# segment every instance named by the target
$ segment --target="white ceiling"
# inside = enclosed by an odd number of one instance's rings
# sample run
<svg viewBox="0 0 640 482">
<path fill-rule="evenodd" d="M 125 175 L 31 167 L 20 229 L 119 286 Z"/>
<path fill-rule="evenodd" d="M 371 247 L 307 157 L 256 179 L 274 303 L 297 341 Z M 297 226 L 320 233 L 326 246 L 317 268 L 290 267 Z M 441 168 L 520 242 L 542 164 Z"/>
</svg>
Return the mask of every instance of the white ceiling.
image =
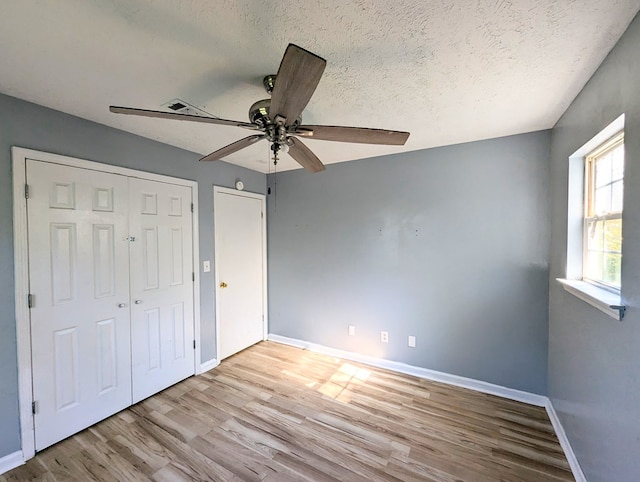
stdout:
<svg viewBox="0 0 640 482">
<path fill-rule="evenodd" d="M 244 1 L 202 0 L 22 0 L 3 3 L 0 19 L 0 92 L 205 155 L 252 133 L 239 128 L 116 115 L 107 111 L 110 104 L 155 109 L 177 97 L 222 118 L 247 121 L 248 107 L 255 101 L 268 97 L 261 84 L 262 76 L 276 72 L 287 44 L 293 42 L 327 59 L 326 71 L 303 116 L 304 123 L 384 128 L 411 131 L 409 141 L 403 147 L 374 146 L 305 140 L 325 164 L 551 128 L 619 38 L 640 8 L 640 0 L 431 0 L 315 0 Z M 266 141 L 227 157 L 226 161 L 263 172 L 268 170 Z M 278 171 L 299 167 L 289 156 L 283 156 Z"/>
</svg>

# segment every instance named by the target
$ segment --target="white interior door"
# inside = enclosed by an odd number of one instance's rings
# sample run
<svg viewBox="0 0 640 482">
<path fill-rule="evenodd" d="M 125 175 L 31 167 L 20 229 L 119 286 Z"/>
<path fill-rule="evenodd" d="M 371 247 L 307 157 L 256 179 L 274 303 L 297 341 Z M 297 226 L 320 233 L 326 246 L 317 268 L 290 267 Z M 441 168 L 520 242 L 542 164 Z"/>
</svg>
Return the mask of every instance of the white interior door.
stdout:
<svg viewBox="0 0 640 482">
<path fill-rule="evenodd" d="M 40 450 L 130 405 L 131 399 L 128 228 L 127 177 L 36 161 L 27 160 L 27 179 L 30 189 L 28 203 L 28 230 L 30 291 L 34 295 L 31 315 L 33 395 L 37 408 L 34 418 L 36 438 L 36 450 Z"/>
<path fill-rule="evenodd" d="M 195 373 L 194 356 L 193 267 L 192 238 L 191 188 L 167 183 L 131 178 L 129 182 L 130 216 L 130 233 L 135 239 L 130 245 L 131 254 L 132 344 L 133 402 L 135 403 Z"/>
<path fill-rule="evenodd" d="M 218 337 L 218 358 L 221 360 L 265 339 L 265 291 L 264 287 L 266 266 L 264 208 L 265 196 L 220 188 L 214 188 L 215 237 L 217 288 L 216 292 Z"/>
</svg>

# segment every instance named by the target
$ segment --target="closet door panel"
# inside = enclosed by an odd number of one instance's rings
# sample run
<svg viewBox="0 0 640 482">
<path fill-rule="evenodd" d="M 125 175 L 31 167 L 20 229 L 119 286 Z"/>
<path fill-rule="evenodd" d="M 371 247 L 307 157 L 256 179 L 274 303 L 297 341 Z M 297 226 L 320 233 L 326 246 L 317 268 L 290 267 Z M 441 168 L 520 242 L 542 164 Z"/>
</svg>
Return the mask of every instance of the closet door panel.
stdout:
<svg viewBox="0 0 640 482">
<path fill-rule="evenodd" d="M 129 296 L 128 183 L 127 177 L 33 160 L 27 160 L 27 181 L 30 187 L 30 195 L 27 202 L 30 290 L 33 296 L 31 315 L 33 394 L 36 405 L 34 419 L 37 450 L 41 450 L 132 404 L 131 380 Z"/>
<path fill-rule="evenodd" d="M 192 239 L 191 187 L 132 178 L 129 180 L 130 232 L 135 239 L 131 244 L 132 350 L 132 369 L 133 399 L 135 403 L 195 373 L 194 355 L 193 264 Z"/>
</svg>

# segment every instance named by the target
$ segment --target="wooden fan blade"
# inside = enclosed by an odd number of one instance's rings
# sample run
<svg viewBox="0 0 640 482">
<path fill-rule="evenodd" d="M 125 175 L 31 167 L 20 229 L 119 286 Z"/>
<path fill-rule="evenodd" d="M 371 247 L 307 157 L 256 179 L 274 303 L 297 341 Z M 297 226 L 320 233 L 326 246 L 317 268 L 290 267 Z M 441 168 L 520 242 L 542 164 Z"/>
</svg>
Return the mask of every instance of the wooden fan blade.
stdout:
<svg viewBox="0 0 640 482">
<path fill-rule="evenodd" d="M 409 137 L 410 133 L 408 132 L 356 127 L 329 126 L 309 125 L 299 126 L 298 132 L 292 132 L 291 135 L 313 139 L 332 141 L 358 143 L 374 144 L 393 145 L 404 145 Z"/>
<path fill-rule="evenodd" d="M 218 160 L 242 149 L 248 147 L 258 141 L 266 137 L 263 135 L 252 135 L 237 141 L 218 150 L 213 152 L 202 158 L 198 161 L 213 161 Z"/>
<path fill-rule="evenodd" d="M 299 140 L 291 137 L 288 141 L 289 149 L 288 154 L 306 169 L 313 173 L 325 170 L 325 167 L 316 155 L 305 145 Z"/>
<path fill-rule="evenodd" d="M 285 118 L 285 126 L 291 126 L 301 114 L 315 91 L 326 65 L 326 60 L 294 44 L 289 44 L 279 67 L 272 93 L 269 114 L 272 121 L 278 116 Z"/>
<path fill-rule="evenodd" d="M 255 130 L 260 129 L 257 125 L 249 123 L 210 117 L 197 116 L 197 115 L 182 114 L 174 112 L 167 112 L 125 107 L 117 106 L 110 106 L 110 112 L 118 114 L 135 115 L 139 116 L 157 118 L 197 122 L 214 124 L 240 127 Z"/>
</svg>

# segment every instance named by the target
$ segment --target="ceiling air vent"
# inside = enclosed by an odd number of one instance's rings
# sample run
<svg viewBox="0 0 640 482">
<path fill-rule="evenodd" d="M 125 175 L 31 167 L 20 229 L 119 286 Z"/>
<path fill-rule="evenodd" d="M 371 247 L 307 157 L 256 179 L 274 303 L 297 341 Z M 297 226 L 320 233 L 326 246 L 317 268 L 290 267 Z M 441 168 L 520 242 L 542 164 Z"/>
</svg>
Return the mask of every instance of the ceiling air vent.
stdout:
<svg viewBox="0 0 640 482">
<path fill-rule="evenodd" d="M 180 99 L 174 99 L 162 105 L 161 108 L 171 111 L 183 114 L 194 115 L 206 117 L 215 117 L 210 114 Z"/>
</svg>

